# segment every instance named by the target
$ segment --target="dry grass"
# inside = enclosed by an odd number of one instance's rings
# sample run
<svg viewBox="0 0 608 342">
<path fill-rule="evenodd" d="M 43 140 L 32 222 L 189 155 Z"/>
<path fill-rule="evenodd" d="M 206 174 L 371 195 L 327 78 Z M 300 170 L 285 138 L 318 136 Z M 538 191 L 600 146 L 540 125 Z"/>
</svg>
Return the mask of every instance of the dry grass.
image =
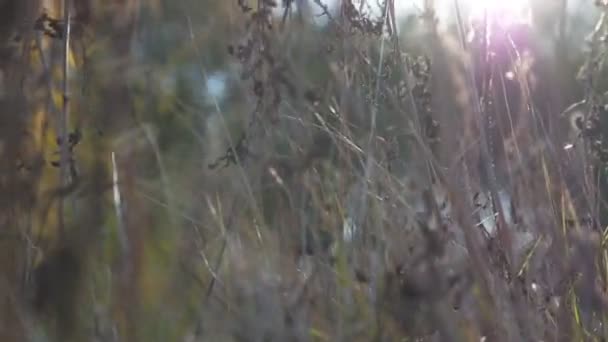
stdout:
<svg viewBox="0 0 608 342">
<path fill-rule="evenodd" d="M 393 0 L 382 2 L 380 16 L 369 14 L 359 2 L 343 0 L 337 12 L 316 0 L 292 14 L 297 2 L 285 1 L 284 15 L 274 16 L 273 1 L 198 4 L 185 1 L 178 7 L 175 26 L 183 41 L 172 59 L 197 66 L 197 79 L 209 85 L 211 53 L 200 42 L 228 45 L 224 58 L 231 58 L 226 100 L 197 92 L 206 102 L 166 95 L 159 80 L 172 72 L 167 64 L 146 64 L 131 55 L 130 45 L 146 34 L 137 1 L 127 1 L 122 8 L 95 7 L 93 2 L 76 2 L 72 49 L 74 64 L 59 53 L 68 41 L 43 30 L 24 37 L 38 43 L 32 57 L 0 58 L 0 154 L 2 161 L 0 216 L 2 227 L 0 340 L 191 341 L 562 341 L 604 339 L 608 256 L 605 241 L 605 104 L 602 79 L 606 18 L 600 17 L 575 84 L 573 62 L 559 53 L 564 33 L 554 39 L 555 54 L 536 49 L 534 29 L 524 24 L 486 38 L 485 30 L 496 29 L 487 22 L 472 26 L 460 18 L 446 32 L 437 27 L 431 5 L 399 32 Z M 101 30 L 111 17 L 114 43 L 95 49 L 95 29 Z M 237 32 L 237 38 L 217 43 L 209 37 L 220 28 Z M 195 16 L 210 9 L 231 20 L 204 20 Z M 0 25 L 0 51 L 10 51 L 5 27 Z M 322 13 L 327 26 L 312 25 L 310 13 Z M 32 25 L 39 17 L 39 4 L 32 3 L 30 8 Z M 559 114 L 583 91 L 585 100 Z M 8 23 L 9 30 L 31 32 Z M 69 102 L 53 100 L 70 95 Z"/>
</svg>

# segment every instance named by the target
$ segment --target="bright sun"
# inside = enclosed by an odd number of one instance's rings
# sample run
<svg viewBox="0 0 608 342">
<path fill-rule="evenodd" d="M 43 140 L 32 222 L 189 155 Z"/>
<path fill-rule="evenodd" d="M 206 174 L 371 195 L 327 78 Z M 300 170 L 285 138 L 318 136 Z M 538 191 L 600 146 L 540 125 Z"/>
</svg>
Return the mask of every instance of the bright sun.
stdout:
<svg viewBox="0 0 608 342">
<path fill-rule="evenodd" d="M 530 0 L 425 0 L 394 0 L 395 8 L 398 16 L 404 16 L 411 13 L 419 13 L 424 7 L 425 2 L 429 2 L 433 4 L 436 14 L 441 22 L 453 17 L 456 4 L 459 6 L 464 19 L 482 19 L 486 14 L 495 21 L 503 25 L 507 25 L 529 20 Z M 379 1 L 375 0 L 364 0 L 366 4 L 370 5 L 376 14 L 379 8 L 375 6 Z M 342 0 L 321 0 L 321 2 L 330 6 L 335 6 Z M 358 6 L 361 0 L 352 0 L 354 5 Z"/>
<path fill-rule="evenodd" d="M 472 19 L 478 18 L 482 18 L 486 15 L 494 20 L 506 24 L 523 21 L 528 18 L 529 8 L 529 0 L 523 0 L 458 0 L 460 5 L 469 9 L 470 10 L 469 14 Z M 454 3 L 453 0 L 450 2 Z"/>
<path fill-rule="evenodd" d="M 461 11 L 469 19 L 483 18 L 486 14 L 490 17 L 505 24 L 526 21 L 529 16 L 529 0 L 435 0 L 430 2 L 432 2 L 440 19 L 445 19 L 453 14 L 457 3 Z M 395 0 L 395 4 L 397 12 L 406 13 L 416 9 L 421 10 L 424 6 L 425 0 L 416 0 L 412 1 L 402 0 Z"/>
</svg>

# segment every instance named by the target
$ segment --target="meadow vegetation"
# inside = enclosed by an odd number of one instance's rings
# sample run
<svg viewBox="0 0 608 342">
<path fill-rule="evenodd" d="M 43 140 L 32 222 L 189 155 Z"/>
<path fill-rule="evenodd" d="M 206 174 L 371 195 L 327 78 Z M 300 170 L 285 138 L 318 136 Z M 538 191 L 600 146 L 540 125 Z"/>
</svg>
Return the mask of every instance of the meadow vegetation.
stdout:
<svg viewBox="0 0 608 342">
<path fill-rule="evenodd" d="M 493 1 L 419 1 L 420 6 L 405 16 L 399 10 L 406 0 L 335 0 L 0 0 L 0 341 L 605 341 L 608 336 L 608 79 L 605 69 L 608 3 L 604 2 L 527 0 L 522 12 L 487 6 Z M 574 11 L 586 3 L 586 13 Z"/>
</svg>

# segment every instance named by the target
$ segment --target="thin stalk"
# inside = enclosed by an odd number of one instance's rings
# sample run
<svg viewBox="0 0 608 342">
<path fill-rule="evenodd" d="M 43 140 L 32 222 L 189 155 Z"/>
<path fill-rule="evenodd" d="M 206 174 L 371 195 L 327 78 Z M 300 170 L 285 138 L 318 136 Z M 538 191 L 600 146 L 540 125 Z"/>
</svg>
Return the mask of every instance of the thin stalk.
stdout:
<svg viewBox="0 0 608 342">
<path fill-rule="evenodd" d="M 504 219 L 504 214 L 505 210 L 499 200 L 498 192 L 499 190 L 495 167 L 495 163 L 489 147 L 489 139 L 487 136 L 487 121 L 485 115 L 492 115 L 484 112 L 480 91 L 475 83 L 475 79 L 472 68 L 467 68 L 466 76 L 470 89 L 473 89 L 475 99 L 473 106 L 474 114 L 478 121 L 480 129 L 480 141 L 481 139 L 480 149 L 482 162 L 484 166 L 484 171 L 494 206 L 499 214 L 498 218 L 499 222 L 497 232 L 506 257 L 510 272 L 514 272 L 512 260 L 513 262 L 511 243 L 512 237 L 506 227 L 506 223 Z M 463 21 L 460 11 L 459 0 L 454 0 L 454 4 L 456 12 L 456 17 L 458 25 L 458 32 L 462 49 L 466 49 L 466 45 Z M 487 50 L 488 40 L 487 32 L 488 26 L 486 13 L 485 17 L 484 34 L 484 50 L 485 63 L 490 63 L 487 59 L 488 54 Z"/>
<path fill-rule="evenodd" d="M 62 110 L 59 114 L 59 136 L 61 140 L 60 149 L 60 188 L 69 184 L 68 175 L 69 160 L 68 139 L 69 105 L 69 60 L 71 27 L 70 14 L 71 0 L 64 0 L 64 29 L 63 36 L 64 40 L 63 59 L 63 82 L 62 91 L 63 105 Z M 64 227 L 63 197 L 60 197 L 58 210 L 59 228 L 59 234 L 63 237 Z"/>
<path fill-rule="evenodd" d="M 119 181 L 118 169 L 115 154 L 114 152 L 111 152 L 112 173 L 113 189 L 113 200 L 117 222 L 117 233 L 122 253 L 126 260 L 128 260 L 129 249 L 128 239 L 125 228 L 126 226 L 124 216 L 120 186 Z"/>
<path fill-rule="evenodd" d="M 221 125 L 227 139 L 230 148 L 233 152 L 238 170 L 245 186 L 245 189 L 256 219 L 265 226 L 265 224 L 261 210 L 256 200 L 248 177 L 242 163 L 241 156 L 236 152 L 235 143 L 230 134 L 224 113 L 216 96 L 212 94 L 211 98 L 217 114 L 220 120 Z M 185 16 L 188 29 L 189 37 L 191 44 L 199 62 L 203 60 L 203 55 L 198 47 L 195 43 L 195 36 L 190 15 L 186 14 Z M 209 80 L 207 71 L 201 62 L 199 70 L 204 81 L 207 85 Z M 256 223 L 255 228 L 257 238 L 260 244 L 263 244 L 263 239 L 262 234 Z"/>
<path fill-rule="evenodd" d="M 365 166 L 361 187 L 360 197 L 356 211 L 357 215 L 355 219 L 355 227 L 360 228 L 364 221 L 365 221 L 367 209 L 367 203 L 366 199 L 368 194 L 369 186 L 371 181 L 374 162 L 373 153 L 373 144 L 376 132 L 378 109 L 378 99 L 380 95 L 381 86 L 382 82 L 383 62 L 385 50 L 385 41 L 383 33 L 380 42 L 380 47 L 378 64 L 376 70 L 376 81 L 373 101 L 371 105 L 370 128 L 367 144 L 367 148 Z M 388 5 L 385 5 L 383 12 L 382 32 L 384 31 L 388 23 L 389 17 Z"/>
</svg>

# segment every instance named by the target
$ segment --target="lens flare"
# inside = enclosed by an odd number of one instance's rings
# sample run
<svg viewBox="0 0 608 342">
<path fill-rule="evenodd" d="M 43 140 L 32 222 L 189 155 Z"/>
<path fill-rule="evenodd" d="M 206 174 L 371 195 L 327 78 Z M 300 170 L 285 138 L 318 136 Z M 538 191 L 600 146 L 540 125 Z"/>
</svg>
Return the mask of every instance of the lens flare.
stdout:
<svg viewBox="0 0 608 342">
<path fill-rule="evenodd" d="M 470 24 L 468 34 L 469 42 L 485 42 L 487 50 L 498 60 L 504 59 L 506 61 L 511 60 L 513 56 L 529 50 L 533 44 L 531 40 L 532 36 L 531 11 L 529 0 L 509 0 L 505 1 L 497 0 L 454 0 L 457 5 L 461 7 L 465 12 Z"/>
<path fill-rule="evenodd" d="M 465 7 L 470 9 L 470 19 L 474 21 L 488 20 L 495 24 L 502 26 L 509 26 L 515 24 L 520 24 L 528 21 L 529 17 L 530 8 L 528 0 L 458 0 Z"/>
</svg>

